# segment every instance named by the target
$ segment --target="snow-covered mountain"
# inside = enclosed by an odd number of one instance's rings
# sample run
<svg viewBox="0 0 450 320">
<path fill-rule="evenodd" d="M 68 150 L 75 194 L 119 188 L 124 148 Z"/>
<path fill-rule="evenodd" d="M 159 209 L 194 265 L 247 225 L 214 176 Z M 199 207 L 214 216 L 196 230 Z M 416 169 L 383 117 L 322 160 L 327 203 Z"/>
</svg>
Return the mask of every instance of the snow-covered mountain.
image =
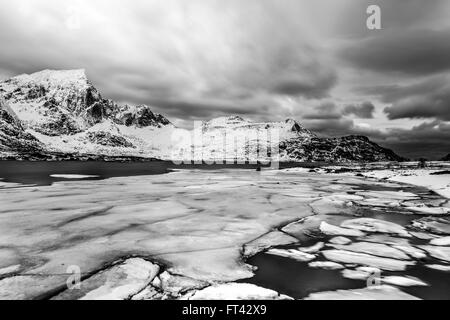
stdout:
<svg viewBox="0 0 450 320">
<path fill-rule="evenodd" d="M 34 145 L 48 152 L 75 154 L 95 154 L 113 156 L 126 156 L 151 157 L 176 160 L 263 160 L 276 159 L 286 161 L 385 161 L 403 159 L 391 151 L 383 148 L 370 141 L 366 137 L 356 136 L 328 139 L 319 137 L 292 119 L 279 122 L 252 122 L 238 116 L 222 117 L 196 124 L 192 130 L 178 128 L 162 115 L 153 113 L 147 105 L 132 106 L 120 105 L 109 99 L 104 99 L 100 93 L 91 83 L 83 70 L 67 70 L 63 71 L 45 70 L 29 75 L 22 75 L 0 82 L 0 96 L 3 96 L 11 108 L 3 114 L 13 114 L 15 132 L 2 129 L 1 134 L 5 137 L 9 136 L 18 137 L 15 144 L 8 147 L 23 151 L 28 149 L 32 140 Z M 2 128 L 6 128 L 6 120 L 2 120 Z"/>
<path fill-rule="evenodd" d="M 108 119 L 118 124 L 144 126 L 163 126 L 170 123 L 167 119 L 160 115 L 152 113 L 147 106 L 120 106 L 111 100 L 103 99 L 101 95 L 87 78 L 84 70 L 65 70 L 61 71 L 46 70 L 29 75 L 25 74 L 0 82 L 0 92 L 7 101 L 26 127 L 40 133 L 51 136 L 80 133 L 96 124 Z"/>
</svg>

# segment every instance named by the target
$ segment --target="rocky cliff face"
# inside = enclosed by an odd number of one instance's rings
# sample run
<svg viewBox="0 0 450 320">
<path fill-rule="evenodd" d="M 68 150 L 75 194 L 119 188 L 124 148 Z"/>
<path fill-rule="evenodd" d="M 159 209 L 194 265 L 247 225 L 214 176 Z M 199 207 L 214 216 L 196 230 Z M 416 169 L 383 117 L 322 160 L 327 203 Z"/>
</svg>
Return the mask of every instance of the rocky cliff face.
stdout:
<svg viewBox="0 0 450 320">
<path fill-rule="evenodd" d="M 132 106 L 120 105 L 109 99 L 105 99 L 87 78 L 84 70 L 53 71 L 46 70 L 29 75 L 22 75 L 0 82 L 0 93 L 9 105 L 2 101 L 0 125 L 0 151 L 15 150 L 19 153 L 42 149 L 46 151 L 67 154 L 93 154 L 113 156 L 154 157 L 171 160 L 181 150 L 193 154 L 193 160 L 219 159 L 254 160 L 262 154 L 264 159 L 277 157 L 284 161 L 319 161 L 334 162 L 357 161 L 399 161 L 403 159 L 390 150 L 381 147 L 362 136 L 352 136 L 340 138 L 321 138 L 292 119 L 279 122 L 252 122 L 239 116 L 223 117 L 203 122 L 199 128 L 188 130 L 176 128 L 162 115 L 153 113 L 147 105 Z M 274 155 L 263 150 L 272 150 L 274 146 L 279 147 L 280 154 Z M 224 156 L 224 151 L 234 148 L 236 143 L 240 149 Z M 276 131 L 276 139 L 272 134 Z"/>
<path fill-rule="evenodd" d="M 42 149 L 42 144 L 32 135 L 26 132 L 22 126 L 19 119 L 7 104 L 1 96 L 0 99 L 0 152 L 15 154 L 15 153 L 30 154 L 39 153 Z"/>
</svg>

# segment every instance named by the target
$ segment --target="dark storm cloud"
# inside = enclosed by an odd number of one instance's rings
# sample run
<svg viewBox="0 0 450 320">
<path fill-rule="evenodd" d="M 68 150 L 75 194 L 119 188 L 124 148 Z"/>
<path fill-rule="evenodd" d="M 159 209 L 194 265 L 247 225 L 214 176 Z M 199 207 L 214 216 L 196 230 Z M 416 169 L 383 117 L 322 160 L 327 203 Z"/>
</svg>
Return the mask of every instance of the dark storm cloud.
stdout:
<svg viewBox="0 0 450 320">
<path fill-rule="evenodd" d="M 317 133 L 322 136 L 327 137 L 345 136 L 346 135 L 353 134 L 354 125 L 353 120 L 347 119 L 306 119 L 303 123 L 304 126 L 310 130 Z"/>
<path fill-rule="evenodd" d="M 374 118 L 373 114 L 375 110 L 375 106 L 370 102 L 367 101 L 360 104 L 349 105 L 344 108 L 343 113 L 345 115 L 354 115 L 360 118 L 365 119 Z"/>
<path fill-rule="evenodd" d="M 359 90 L 368 94 L 377 95 L 382 102 L 391 104 L 383 110 L 387 115 L 389 119 L 418 118 L 435 118 L 443 120 L 450 120 L 450 75 L 439 75 L 408 85 L 393 85 L 375 86 L 371 88 L 360 88 Z"/>
<path fill-rule="evenodd" d="M 332 102 L 325 102 L 321 104 L 314 108 L 314 111 L 310 113 L 306 113 L 302 118 L 308 120 L 338 120 L 342 118 L 342 114 L 339 111 L 336 105 Z"/>
<path fill-rule="evenodd" d="M 387 32 L 381 31 L 370 37 L 364 40 L 355 42 L 351 44 L 341 52 L 342 58 L 357 67 L 378 72 L 395 72 L 413 75 L 422 75 L 440 72 L 450 69 L 450 29 L 442 30 L 416 30 L 395 30 Z"/>
<path fill-rule="evenodd" d="M 146 103 L 155 107 L 155 109 L 163 112 L 168 115 L 172 115 L 184 119 L 193 119 L 207 117 L 219 116 L 232 114 L 235 115 L 254 115 L 269 114 L 270 108 L 264 105 L 245 106 L 245 107 L 236 103 L 230 103 L 212 102 L 208 103 L 204 101 L 191 101 L 165 100 L 150 100 Z"/>
<path fill-rule="evenodd" d="M 337 78 L 336 74 L 330 72 L 320 76 L 312 81 L 305 79 L 282 79 L 272 87 L 272 92 L 279 94 L 293 96 L 302 96 L 308 98 L 314 99 L 328 97 L 330 89 L 331 89 L 335 86 L 337 82 Z"/>
<path fill-rule="evenodd" d="M 89 78 L 105 97 L 121 103 L 148 104 L 157 112 L 165 114 L 175 121 L 210 118 L 227 114 L 238 114 L 260 120 L 281 120 L 287 117 L 304 117 L 305 124 L 325 135 L 366 134 L 382 142 L 390 143 L 385 135 L 386 119 L 368 105 L 354 104 L 355 101 L 373 101 L 375 109 L 387 106 L 386 113 L 390 119 L 426 117 L 448 120 L 448 78 L 437 79 L 437 74 L 444 74 L 450 70 L 449 49 L 450 22 L 448 18 L 450 2 L 446 0 L 316 0 L 249 0 L 245 1 L 231 0 L 134 0 L 128 3 L 121 0 L 0 0 L 0 78 L 47 69 L 85 69 Z M 382 12 L 382 30 L 373 31 L 366 29 L 367 5 L 378 4 Z M 415 137 L 418 146 L 428 144 L 442 147 L 443 141 L 430 140 L 429 129 L 415 129 L 425 138 Z M 408 133 L 399 131 L 403 138 L 401 146 L 407 145 Z M 395 120 L 401 128 L 409 127 L 406 120 Z M 357 118 L 368 118 L 367 123 L 358 123 Z M 358 91 L 353 90 L 356 85 L 367 87 Z M 328 103 L 317 106 L 325 98 Z"/>
<path fill-rule="evenodd" d="M 1 76 L 25 73 L 30 73 L 44 69 L 61 69 L 84 68 L 92 81 L 105 97 L 134 104 L 155 102 L 157 111 L 168 110 L 172 116 L 186 117 L 193 113 L 199 117 L 210 117 L 228 112 L 243 114 L 264 114 L 267 105 L 274 104 L 279 96 L 311 98 L 327 97 L 337 81 L 336 73 L 332 65 L 323 59 L 321 49 L 307 33 L 300 17 L 305 14 L 304 9 L 297 1 L 287 1 L 280 5 L 276 2 L 267 0 L 231 1 L 169 1 L 138 0 L 128 3 L 118 0 L 68 1 L 36 0 L 4 0 L 0 14 L 0 43 L 5 44 L 0 51 Z M 79 21 L 73 25 L 71 18 Z"/>
<path fill-rule="evenodd" d="M 406 129 L 393 129 L 381 139 L 380 138 L 379 142 L 395 150 L 399 153 L 409 158 L 416 159 L 423 157 L 432 160 L 436 160 L 440 159 L 450 152 L 450 124 L 439 121 L 432 121 L 430 122 L 425 122 L 408 130 Z"/>
<path fill-rule="evenodd" d="M 321 136 L 330 137 L 353 135 L 363 135 L 368 137 L 373 141 L 384 147 L 390 148 L 400 155 L 412 159 L 417 159 L 423 157 L 433 160 L 438 160 L 450 152 L 450 124 L 437 120 L 423 123 L 410 129 L 394 128 L 385 130 L 381 130 L 376 128 L 363 128 L 356 125 L 352 119 L 335 119 L 333 120 L 311 120 L 304 123 L 307 128 L 316 132 Z"/>
</svg>

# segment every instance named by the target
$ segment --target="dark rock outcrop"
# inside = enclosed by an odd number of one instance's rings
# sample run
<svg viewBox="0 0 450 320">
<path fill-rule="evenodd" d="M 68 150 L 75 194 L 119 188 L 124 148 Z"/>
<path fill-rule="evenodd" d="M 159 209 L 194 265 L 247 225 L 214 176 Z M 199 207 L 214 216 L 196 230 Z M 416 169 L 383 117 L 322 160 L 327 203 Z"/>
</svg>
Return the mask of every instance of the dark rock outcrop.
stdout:
<svg viewBox="0 0 450 320">
<path fill-rule="evenodd" d="M 280 143 L 280 151 L 285 152 L 291 158 L 297 161 L 330 162 L 366 162 L 389 161 L 404 161 L 406 159 L 397 155 L 391 150 L 382 147 L 371 141 L 366 136 L 358 136 L 352 135 L 339 138 L 324 138 L 314 137 L 308 140 L 291 140 Z"/>
<path fill-rule="evenodd" d="M 114 113 L 114 122 L 128 126 L 147 127 L 149 126 L 160 127 L 170 124 L 170 121 L 163 116 L 162 115 L 153 113 L 148 106 L 144 105 L 140 105 L 133 107 L 127 105 L 120 108 L 120 110 Z"/>
<path fill-rule="evenodd" d="M 114 135 L 107 132 L 89 132 L 88 134 L 88 138 L 90 142 L 105 146 L 116 147 L 120 147 L 133 148 L 134 146 L 133 144 L 124 138 L 120 136 Z"/>
</svg>

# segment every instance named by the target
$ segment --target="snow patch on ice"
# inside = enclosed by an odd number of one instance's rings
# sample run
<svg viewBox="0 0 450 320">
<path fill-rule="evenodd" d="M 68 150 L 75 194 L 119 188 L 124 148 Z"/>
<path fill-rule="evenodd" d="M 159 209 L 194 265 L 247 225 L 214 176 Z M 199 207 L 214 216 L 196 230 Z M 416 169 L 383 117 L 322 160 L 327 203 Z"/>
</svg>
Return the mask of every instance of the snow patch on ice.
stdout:
<svg viewBox="0 0 450 320">
<path fill-rule="evenodd" d="M 100 176 L 96 175 L 90 175 L 72 174 L 52 174 L 49 176 L 55 178 L 72 179 L 79 179 L 92 178 L 96 178 Z"/>
</svg>

